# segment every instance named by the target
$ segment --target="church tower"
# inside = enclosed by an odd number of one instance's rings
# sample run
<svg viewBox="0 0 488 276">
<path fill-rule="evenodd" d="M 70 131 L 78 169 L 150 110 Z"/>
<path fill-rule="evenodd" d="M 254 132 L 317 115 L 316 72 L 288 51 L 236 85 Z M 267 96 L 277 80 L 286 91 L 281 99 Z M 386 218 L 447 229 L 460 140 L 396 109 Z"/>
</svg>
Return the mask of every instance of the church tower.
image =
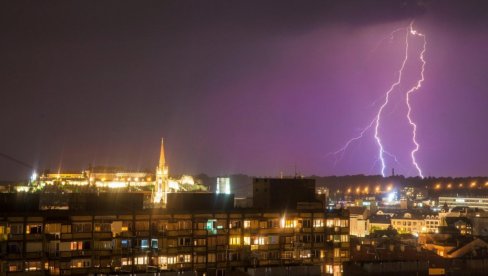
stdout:
<svg viewBox="0 0 488 276">
<path fill-rule="evenodd" d="M 162 137 L 161 142 L 160 156 L 159 163 L 156 169 L 156 177 L 154 203 L 161 203 L 164 207 L 166 204 L 166 195 L 168 191 L 168 167 L 166 164 L 165 157 L 164 144 L 164 140 Z"/>
</svg>

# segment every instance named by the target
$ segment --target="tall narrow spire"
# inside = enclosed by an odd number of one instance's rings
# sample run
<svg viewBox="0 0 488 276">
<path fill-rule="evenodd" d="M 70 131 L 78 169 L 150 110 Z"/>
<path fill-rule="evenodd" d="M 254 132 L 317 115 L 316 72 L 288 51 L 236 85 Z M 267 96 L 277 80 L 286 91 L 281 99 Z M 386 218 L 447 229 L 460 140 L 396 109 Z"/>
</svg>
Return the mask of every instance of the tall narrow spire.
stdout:
<svg viewBox="0 0 488 276">
<path fill-rule="evenodd" d="M 161 142 L 160 155 L 159 164 L 159 168 L 162 169 L 164 168 L 166 164 L 165 162 L 165 158 L 164 143 L 164 138 L 161 138 Z"/>
</svg>

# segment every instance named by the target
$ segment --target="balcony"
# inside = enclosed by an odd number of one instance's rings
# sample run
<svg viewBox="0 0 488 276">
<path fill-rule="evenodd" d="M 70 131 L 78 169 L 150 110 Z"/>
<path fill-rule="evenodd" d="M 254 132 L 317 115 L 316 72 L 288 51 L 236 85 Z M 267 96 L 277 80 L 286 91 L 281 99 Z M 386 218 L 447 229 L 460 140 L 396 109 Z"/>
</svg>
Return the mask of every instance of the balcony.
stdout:
<svg viewBox="0 0 488 276">
<path fill-rule="evenodd" d="M 30 259 L 37 258 L 35 259 L 42 258 L 44 254 L 43 254 L 42 250 L 41 252 L 27 252 L 25 253 L 25 257 L 26 259 Z"/>
<path fill-rule="evenodd" d="M 112 249 L 106 249 L 102 250 L 98 249 L 100 250 L 93 250 L 92 253 L 93 251 L 93 256 L 103 257 L 108 256 L 112 256 L 113 254 L 113 253 Z"/>
<path fill-rule="evenodd" d="M 120 233 L 120 237 L 123 238 L 128 238 L 133 237 L 133 233 L 130 231 L 124 231 Z"/>
<path fill-rule="evenodd" d="M 206 252 L 207 250 L 208 249 L 204 246 L 196 246 L 195 248 L 194 246 L 194 251 L 197 252 Z"/>
<path fill-rule="evenodd" d="M 150 232 L 146 230 L 144 231 L 136 231 L 136 236 L 139 237 L 146 237 L 150 236 Z"/>
<path fill-rule="evenodd" d="M 71 251 L 60 251 L 59 253 L 59 257 L 64 258 L 70 258 L 72 254 L 71 255 Z"/>
<path fill-rule="evenodd" d="M 22 254 L 20 253 L 8 253 L 7 255 L 7 259 L 19 259 L 23 258 Z"/>
<path fill-rule="evenodd" d="M 240 235 L 241 233 L 241 229 L 239 228 L 235 228 L 233 229 L 229 229 L 229 234 L 234 235 Z"/>
<path fill-rule="evenodd" d="M 61 235 L 57 233 L 55 234 L 49 233 L 47 233 L 44 235 L 47 241 L 55 240 L 59 240 Z"/>
<path fill-rule="evenodd" d="M 42 240 L 43 238 L 43 234 L 27 234 L 26 236 L 26 240 Z"/>
<path fill-rule="evenodd" d="M 71 268 L 70 271 L 72 273 L 68 273 L 71 274 L 84 275 L 88 275 L 89 273 L 89 269 L 87 268 Z"/>
<path fill-rule="evenodd" d="M 72 235 L 72 239 L 90 239 L 92 238 L 92 234 L 91 232 L 88 232 L 84 233 L 73 233 Z"/>
<path fill-rule="evenodd" d="M 288 251 L 296 249 L 295 248 L 293 244 L 292 244 L 284 244 L 284 250 Z"/>
<path fill-rule="evenodd" d="M 191 246 L 181 246 L 176 248 L 178 253 L 180 254 L 185 253 L 191 253 L 193 251 L 193 247 Z"/>
<path fill-rule="evenodd" d="M 19 241 L 23 240 L 23 234 L 9 234 L 8 236 L 8 240 L 13 241 Z"/>
<path fill-rule="evenodd" d="M 220 235 L 228 234 L 229 230 L 230 229 L 217 229 L 217 234 Z"/>
<path fill-rule="evenodd" d="M 72 240 L 73 238 L 72 234 L 70 233 L 61 233 L 61 240 Z"/>
<path fill-rule="evenodd" d="M 112 232 L 96 232 L 94 233 L 93 234 L 93 239 L 100 240 L 108 240 L 112 239 Z"/>
<path fill-rule="evenodd" d="M 194 230 L 193 233 L 194 236 L 207 236 L 207 230 Z"/>
<path fill-rule="evenodd" d="M 264 229 L 260 229 L 259 233 L 263 235 L 271 234 L 275 234 L 288 233 L 287 231 L 282 231 L 286 229 L 278 228 L 266 228 Z"/>
<path fill-rule="evenodd" d="M 92 255 L 92 251 L 90 250 L 78 250 L 70 252 L 72 253 L 71 256 L 74 257 L 90 256 Z"/>
</svg>

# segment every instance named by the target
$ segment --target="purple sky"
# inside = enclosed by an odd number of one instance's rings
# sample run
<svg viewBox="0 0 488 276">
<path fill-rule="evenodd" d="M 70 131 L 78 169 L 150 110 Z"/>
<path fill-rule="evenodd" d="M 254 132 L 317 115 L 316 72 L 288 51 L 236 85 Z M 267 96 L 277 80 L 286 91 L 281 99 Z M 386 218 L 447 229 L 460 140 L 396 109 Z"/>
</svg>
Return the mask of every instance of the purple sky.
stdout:
<svg viewBox="0 0 488 276">
<path fill-rule="evenodd" d="M 421 145 L 418 160 L 426 175 L 439 176 L 487 175 L 488 167 L 488 31 L 488 9 L 483 1 L 320 1 L 235 1 L 143 1 L 49 1 L 13 1 L 3 4 L 0 10 L 0 130 L 0 152 L 34 165 L 39 170 L 47 168 L 77 170 L 93 165 L 119 165 L 134 169 L 154 169 L 157 162 L 160 138 L 164 136 L 171 173 L 206 173 L 212 175 L 239 173 L 273 176 L 280 173 L 293 174 L 295 164 L 300 173 L 308 175 L 378 174 L 377 150 L 372 131 L 351 147 L 337 164 L 329 153 L 338 149 L 370 122 L 382 102 L 384 93 L 395 80 L 404 49 L 403 32 L 390 39 L 389 33 L 415 19 L 415 28 L 427 36 L 425 84 L 412 98 L 414 119 L 418 124 L 418 140 Z M 413 146 L 410 129 L 405 118 L 404 94 L 418 76 L 420 41 L 412 41 L 411 61 L 406 69 L 405 82 L 399 88 L 385 112 L 381 133 L 388 151 L 397 155 L 399 164 L 387 159 L 388 173 L 393 166 L 399 174 L 416 175 L 408 155 Z M 0 157 L 0 179 L 26 178 L 31 170 Z"/>
</svg>

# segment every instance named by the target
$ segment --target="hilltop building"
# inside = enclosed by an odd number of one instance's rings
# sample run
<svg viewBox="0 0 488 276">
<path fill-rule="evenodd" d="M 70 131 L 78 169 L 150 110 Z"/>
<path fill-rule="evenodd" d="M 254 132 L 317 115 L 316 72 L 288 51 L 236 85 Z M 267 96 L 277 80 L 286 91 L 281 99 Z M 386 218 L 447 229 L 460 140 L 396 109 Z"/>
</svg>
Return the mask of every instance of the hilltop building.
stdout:
<svg viewBox="0 0 488 276">
<path fill-rule="evenodd" d="M 155 172 L 131 171 L 116 167 L 89 167 L 89 169 L 81 172 L 69 172 L 47 173 L 41 174 L 39 178 L 33 179 L 31 188 L 34 190 L 42 190 L 46 188 L 61 188 L 65 191 L 77 192 L 81 187 L 87 189 L 87 191 L 94 190 L 101 192 L 107 192 L 115 190 L 126 190 L 143 193 L 150 195 L 150 200 L 156 207 L 165 207 L 167 202 L 167 194 L 171 192 L 196 191 L 208 191 L 207 187 L 195 182 L 193 177 L 185 175 L 178 179 L 169 177 L 169 168 L 166 162 L 164 143 L 162 138 L 161 143 L 159 162 L 156 168 Z"/>
</svg>

